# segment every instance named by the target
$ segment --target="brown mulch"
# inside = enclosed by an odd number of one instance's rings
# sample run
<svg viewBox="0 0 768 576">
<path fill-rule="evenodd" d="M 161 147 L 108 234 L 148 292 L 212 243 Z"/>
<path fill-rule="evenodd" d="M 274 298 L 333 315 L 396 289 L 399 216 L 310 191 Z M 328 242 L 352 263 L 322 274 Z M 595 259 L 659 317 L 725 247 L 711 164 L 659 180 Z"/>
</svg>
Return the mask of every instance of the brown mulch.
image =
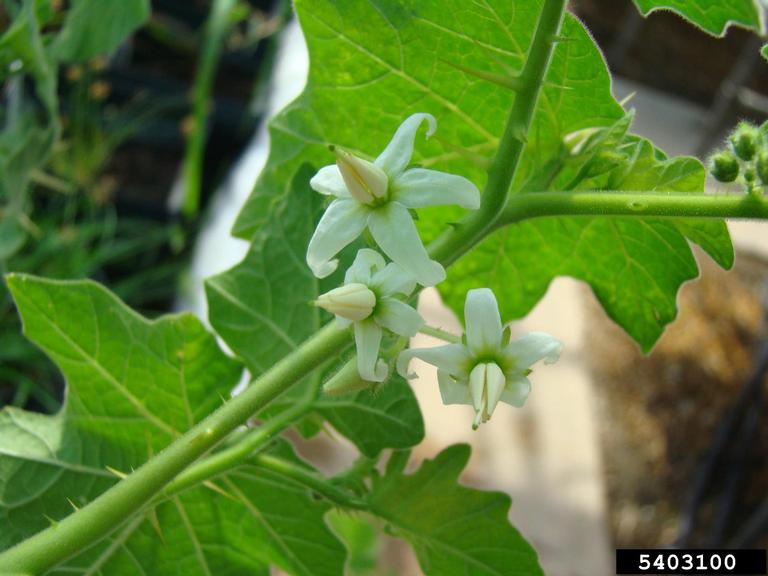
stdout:
<svg viewBox="0 0 768 576">
<path fill-rule="evenodd" d="M 644 357 L 634 343 L 593 304 L 588 325 L 591 343 L 589 360 L 600 401 L 601 429 L 613 536 L 617 547 L 647 547 L 671 545 L 676 540 L 682 510 L 700 463 L 711 443 L 718 425 L 736 400 L 743 384 L 751 376 L 763 315 L 763 292 L 768 284 L 768 262 L 749 255 L 739 254 L 734 270 L 726 273 L 705 257 L 698 256 L 704 269 L 701 278 L 684 286 L 679 296 L 679 315 L 649 356 Z M 741 492 L 735 515 L 728 532 L 730 537 L 768 493 L 768 420 L 763 416 L 757 438 L 750 448 L 747 483 Z M 715 499 L 709 498 L 696 525 L 691 544 L 704 544 L 711 527 Z M 717 482 L 722 483 L 730 470 L 726 464 L 717 469 Z M 768 545 L 768 538 L 764 538 L 760 545 Z"/>
</svg>

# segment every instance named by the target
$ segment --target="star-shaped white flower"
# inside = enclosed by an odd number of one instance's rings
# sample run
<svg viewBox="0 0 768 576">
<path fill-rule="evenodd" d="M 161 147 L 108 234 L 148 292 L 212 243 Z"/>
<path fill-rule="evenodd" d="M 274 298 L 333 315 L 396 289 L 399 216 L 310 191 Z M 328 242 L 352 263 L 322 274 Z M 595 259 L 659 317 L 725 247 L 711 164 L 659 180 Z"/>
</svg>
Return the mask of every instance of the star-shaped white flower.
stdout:
<svg viewBox="0 0 768 576">
<path fill-rule="evenodd" d="M 399 357 L 397 367 L 402 376 L 407 377 L 406 370 L 410 360 L 415 357 L 438 367 L 438 378 L 442 399 L 445 404 L 468 404 L 473 406 L 476 412 L 473 428 L 477 428 L 481 422 L 488 422 L 499 400 L 519 408 L 524 404 L 531 389 L 531 383 L 526 376 L 530 373 L 530 366 L 542 359 L 548 364 L 554 363 L 559 357 L 563 344 L 554 337 L 542 332 L 533 332 L 504 344 L 505 336 L 495 296 L 489 288 L 469 290 L 465 302 L 466 344 L 451 344 L 430 348 L 405 350 Z"/>
<path fill-rule="evenodd" d="M 421 123 L 426 120 L 428 124 L 427 138 L 436 131 L 436 120 L 431 114 L 419 113 L 412 115 L 403 122 L 386 148 L 372 163 L 336 148 L 337 163 L 323 167 L 310 181 L 311 187 L 318 192 L 335 197 L 325 212 L 308 246 L 307 262 L 316 277 L 323 278 L 332 273 L 338 265 L 335 255 L 354 240 L 367 228 L 380 248 L 390 259 L 412 275 L 422 286 L 432 286 L 445 279 L 445 271 L 440 263 L 430 260 L 408 209 L 454 204 L 470 209 L 477 209 L 480 204 L 480 195 L 476 186 L 464 177 L 422 168 L 408 168 L 413 151 L 415 137 Z"/>
<path fill-rule="evenodd" d="M 404 337 L 410 337 L 416 334 L 425 322 L 417 311 L 403 301 L 414 289 L 416 283 L 412 276 L 404 271 L 395 263 L 387 264 L 379 253 L 370 249 L 360 249 L 352 266 L 347 270 L 344 285 L 321 295 L 315 303 L 336 315 L 337 326 L 344 329 L 353 323 L 357 352 L 358 371 L 364 380 L 380 382 L 388 376 L 388 364 L 379 358 L 379 351 L 384 328 Z"/>
</svg>

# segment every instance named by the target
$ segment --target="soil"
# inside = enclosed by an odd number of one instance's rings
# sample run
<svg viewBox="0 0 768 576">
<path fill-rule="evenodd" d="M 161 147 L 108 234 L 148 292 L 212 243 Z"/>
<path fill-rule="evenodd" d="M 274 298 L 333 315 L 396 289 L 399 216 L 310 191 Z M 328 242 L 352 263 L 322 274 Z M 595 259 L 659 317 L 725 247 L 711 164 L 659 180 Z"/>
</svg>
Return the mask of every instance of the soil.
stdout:
<svg viewBox="0 0 768 576">
<path fill-rule="evenodd" d="M 588 325 L 592 346 L 589 361 L 600 403 L 601 429 L 612 530 L 616 547 L 656 547 L 672 545 L 677 540 L 681 515 L 703 459 L 719 427 L 755 369 L 755 355 L 760 339 L 764 337 L 765 291 L 768 286 L 768 262 L 747 254 L 739 254 L 733 271 L 723 271 L 705 257 L 698 257 L 703 270 L 701 278 L 684 286 L 679 295 L 679 315 L 649 356 L 643 356 L 634 342 L 593 304 Z M 733 520 L 727 525 L 725 542 L 735 534 L 768 493 L 768 419 L 762 418 L 747 448 L 746 475 L 735 504 Z M 709 496 L 696 520 L 690 545 L 709 544 L 718 495 L 736 470 L 731 463 L 738 446 L 732 441 L 724 461 L 718 464 Z M 764 535 L 754 546 L 768 546 L 768 535 Z M 768 379 L 763 378 L 763 398 L 768 386 Z"/>
</svg>

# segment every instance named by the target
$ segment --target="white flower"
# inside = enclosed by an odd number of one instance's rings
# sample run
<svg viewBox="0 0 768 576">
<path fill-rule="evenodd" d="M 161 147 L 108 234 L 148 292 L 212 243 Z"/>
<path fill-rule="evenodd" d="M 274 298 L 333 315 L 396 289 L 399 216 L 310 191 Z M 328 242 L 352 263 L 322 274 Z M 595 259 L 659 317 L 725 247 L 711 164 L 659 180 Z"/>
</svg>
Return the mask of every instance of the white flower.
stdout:
<svg viewBox="0 0 768 576">
<path fill-rule="evenodd" d="M 442 400 L 446 404 L 468 404 L 473 406 L 476 412 L 473 428 L 489 420 L 499 400 L 518 407 L 524 404 L 531 389 L 531 384 L 527 377 L 531 365 L 542 359 L 548 364 L 554 363 L 558 358 L 562 349 L 562 342 L 543 332 L 532 332 L 505 344 L 505 337 L 495 296 L 489 288 L 469 290 L 465 301 L 466 344 L 452 344 L 431 348 L 406 350 L 399 356 L 397 369 L 405 377 L 409 360 L 416 357 L 437 367 Z"/>
<path fill-rule="evenodd" d="M 480 194 L 475 185 L 461 176 L 420 168 L 407 168 L 412 156 L 415 137 L 421 123 L 426 120 L 428 124 L 427 138 L 436 130 L 436 120 L 431 114 L 419 113 L 412 115 L 403 122 L 384 151 L 372 162 L 359 158 L 348 152 L 336 148 L 337 163 L 323 167 L 310 181 L 311 187 L 318 192 L 335 197 L 324 214 L 308 246 L 307 262 L 316 277 L 323 278 L 332 273 L 338 265 L 335 255 L 354 240 L 367 228 L 382 251 L 394 262 L 413 275 L 419 284 L 430 287 L 445 279 L 445 272 L 440 263 L 430 260 L 408 209 L 453 204 L 476 210 L 480 204 Z"/>
<path fill-rule="evenodd" d="M 416 283 L 412 276 L 404 271 L 395 263 L 387 264 L 379 253 L 370 249 L 360 249 L 352 266 L 347 270 L 344 285 L 321 295 L 315 303 L 336 315 L 337 326 L 344 329 L 353 323 L 357 352 L 358 371 L 364 380 L 379 382 L 384 380 L 388 374 L 387 363 L 379 359 L 379 350 L 384 328 L 404 337 L 412 337 L 425 324 L 418 312 L 401 300 L 411 295 Z"/>
</svg>

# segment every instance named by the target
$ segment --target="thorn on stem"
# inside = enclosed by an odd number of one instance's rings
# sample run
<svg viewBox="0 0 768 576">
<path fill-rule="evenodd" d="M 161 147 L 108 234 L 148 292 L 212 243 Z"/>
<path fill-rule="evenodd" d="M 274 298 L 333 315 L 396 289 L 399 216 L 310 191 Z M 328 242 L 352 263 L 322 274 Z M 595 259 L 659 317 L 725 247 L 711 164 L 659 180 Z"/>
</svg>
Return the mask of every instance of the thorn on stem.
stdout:
<svg viewBox="0 0 768 576">
<path fill-rule="evenodd" d="M 105 469 L 120 479 L 123 479 L 127 477 L 127 474 L 120 471 L 110 466 L 105 466 Z"/>
<path fill-rule="evenodd" d="M 523 144 L 527 144 L 528 140 L 525 128 L 521 126 L 517 126 L 513 128 L 513 135 L 515 139 L 523 143 Z"/>
</svg>

